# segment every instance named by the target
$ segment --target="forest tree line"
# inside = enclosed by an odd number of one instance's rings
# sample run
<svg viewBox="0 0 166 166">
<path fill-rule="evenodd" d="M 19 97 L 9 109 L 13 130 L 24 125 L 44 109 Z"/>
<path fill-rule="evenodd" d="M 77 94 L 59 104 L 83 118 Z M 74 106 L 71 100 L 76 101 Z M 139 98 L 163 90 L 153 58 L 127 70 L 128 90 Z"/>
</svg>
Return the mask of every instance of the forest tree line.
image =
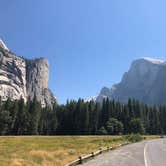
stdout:
<svg viewBox="0 0 166 166">
<path fill-rule="evenodd" d="M 35 97 L 33 101 L 30 100 L 25 103 L 23 99 L 15 101 L 8 100 L 4 102 L 0 101 L 0 135 L 116 135 L 133 133 L 148 134 L 166 134 L 166 105 L 156 106 L 149 106 L 133 99 L 129 99 L 127 104 L 122 104 L 108 99 L 104 99 L 102 104 L 96 103 L 93 101 L 88 102 L 84 102 L 84 100 L 80 99 L 77 101 L 72 100 L 67 102 L 65 105 L 59 105 L 55 104 L 52 109 L 48 107 L 42 108 L 40 104 Z"/>
</svg>

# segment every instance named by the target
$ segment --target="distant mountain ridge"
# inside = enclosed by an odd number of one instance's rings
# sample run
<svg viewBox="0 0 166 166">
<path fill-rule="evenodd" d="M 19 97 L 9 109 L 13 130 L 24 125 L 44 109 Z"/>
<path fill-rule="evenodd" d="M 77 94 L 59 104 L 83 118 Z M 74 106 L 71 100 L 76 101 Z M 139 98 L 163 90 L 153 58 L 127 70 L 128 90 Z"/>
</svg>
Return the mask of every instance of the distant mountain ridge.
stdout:
<svg viewBox="0 0 166 166">
<path fill-rule="evenodd" d="M 24 100 L 26 102 L 28 98 L 32 100 L 35 95 L 37 100 L 41 103 L 43 107 L 48 106 L 52 106 L 56 101 L 56 100 L 52 93 L 48 88 L 49 72 L 49 67 L 48 60 L 44 58 L 40 58 L 31 60 L 20 57 L 13 54 L 4 43 L 1 39 L 0 41 L 0 95 L 2 100 L 7 100 L 7 98 L 11 98 L 12 100 L 16 100 L 21 98 L 21 96 Z"/>
<path fill-rule="evenodd" d="M 107 97 L 110 99 L 113 99 L 120 102 L 125 103 L 127 102 L 129 98 L 133 98 L 147 104 L 166 104 L 166 62 L 161 60 L 147 57 L 146 57 L 135 60 L 132 64 L 128 72 L 124 73 L 124 74 L 120 83 L 114 85 L 110 88 L 106 87 L 102 88 L 102 89 L 98 95 L 92 98 L 89 98 L 88 101 L 93 100 L 97 102 L 102 102 L 103 99 Z"/>
</svg>

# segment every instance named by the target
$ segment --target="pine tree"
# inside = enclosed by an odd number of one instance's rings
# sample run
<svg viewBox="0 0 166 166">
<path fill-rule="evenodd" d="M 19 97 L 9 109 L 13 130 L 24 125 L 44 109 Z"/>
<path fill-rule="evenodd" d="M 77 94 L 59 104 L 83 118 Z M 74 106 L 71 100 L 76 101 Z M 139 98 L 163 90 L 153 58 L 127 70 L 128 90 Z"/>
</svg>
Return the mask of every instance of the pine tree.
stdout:
<svg viewBox="0 0 166 166">
<path fill-rule="evenodd" d="M 37 135 L 38 133 L 39 122 L 41 114 L 41 106 L 39 102 L 38 103 L 37 99 L 35 95 L 33 101 L 30 102 L 29 111 L 29 117 L 30 115 L 29 124 L 29 128 L 28 133 L 31 135 Z"/>
<path fill-rule="evenodd" d="M 9 111 L 3 110 L 4 111 L 0 111 L 0 135 L 3 135 L 10 134 L 10 127 L 12 119 L 9 113 Z"/>
<path fill-rule="evenodd" d="M 22 97 L 18 102 L 18 111 L 16 117 L 15 123 L 14 126 L 14 130 L 15 134 L 20 135 L 22 135 L 27 134 L 28 124 L 27 112 L 25 107 L 24 100 Z"/>
</svg>

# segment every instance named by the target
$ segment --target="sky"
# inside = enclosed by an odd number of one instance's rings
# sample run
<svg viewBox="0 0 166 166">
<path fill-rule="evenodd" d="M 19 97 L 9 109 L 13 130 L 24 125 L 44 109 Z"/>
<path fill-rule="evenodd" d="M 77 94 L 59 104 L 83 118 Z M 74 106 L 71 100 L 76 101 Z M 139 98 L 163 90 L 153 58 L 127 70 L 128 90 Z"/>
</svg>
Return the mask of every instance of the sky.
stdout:
<svg viewBox="0 0 166 166">
<path fill-rule="evenodd" d="M 103 86 L 111 87 L 115 83 L 119 82 L 124 72 L 128 70 L 132 61 L 138 58 L 146 56 L 166 60 L 166 12 L 165 8 L 166 4 L 166 0 L 89 0 L 11 0 L 0 0 L 0 36 L 12 52 L 18 55 L 28 58 L 32 58 L 43 57 L 48 58 L 50 66 L 50 74 L 49 87 L 57 97 L 59 103 L 65 103 L 67 99 L 72 99 L 85 98 L 96 95 Z"/>
</svg>

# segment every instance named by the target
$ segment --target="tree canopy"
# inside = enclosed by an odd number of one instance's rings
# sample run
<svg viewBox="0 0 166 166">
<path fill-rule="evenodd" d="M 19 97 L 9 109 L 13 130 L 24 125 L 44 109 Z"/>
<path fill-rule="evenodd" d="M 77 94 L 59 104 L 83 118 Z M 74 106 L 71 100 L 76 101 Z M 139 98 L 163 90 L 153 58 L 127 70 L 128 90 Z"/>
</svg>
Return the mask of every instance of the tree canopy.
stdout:
<svg viewBox="0 0 166 166">
<path fill-rule="evenodd" d="M 96 103 L 92 101 L 88 102 L 84 102 L 84 100 L 80 99 L 77 101 L 72 100 L 67 102 L 65 105 L 59 105 L 55 104 L 52 108 L 42 108 L 39 102 L 38 102 L 34 96 L 34 101 L 28 101 L 25 103 L 23 99 L 16 101 L 12 101 L 9 99 L 6 101 L 0 101 L 0 135 L 66 135 L 97 135 L 95 134 L 104 135 L 114 135 L 134 133 L 147 134 L 166 134 L 166 105 L 156 106 L 149 106 L 133 99 L 129 99 L 128 103 L 124 104 L 106 99 L 104 99 L 102 104 Z"/>
</svg>

